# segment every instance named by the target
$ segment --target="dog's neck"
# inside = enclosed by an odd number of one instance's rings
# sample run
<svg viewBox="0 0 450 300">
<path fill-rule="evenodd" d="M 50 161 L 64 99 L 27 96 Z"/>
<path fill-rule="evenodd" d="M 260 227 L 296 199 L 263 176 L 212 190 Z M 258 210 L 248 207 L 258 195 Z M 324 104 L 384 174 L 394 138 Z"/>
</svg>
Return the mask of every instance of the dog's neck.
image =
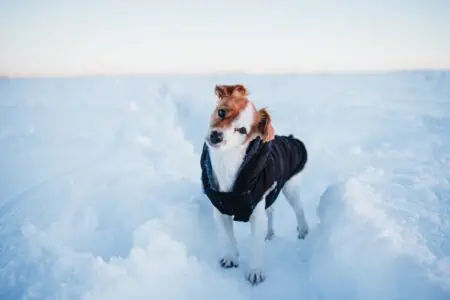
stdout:
<svg viewBox="0 0 450 300">
<path fill-rule="evenodd" d="M 211 166 L 213 170 L 215 176 L 218 182 L 220 192 L 228 192 L 232 189 L 238 172 L 246 154 L 247 144 L 241 146 L 221 151 L 216 149 L 211 149 L 210 154 Z"/>
</svg>

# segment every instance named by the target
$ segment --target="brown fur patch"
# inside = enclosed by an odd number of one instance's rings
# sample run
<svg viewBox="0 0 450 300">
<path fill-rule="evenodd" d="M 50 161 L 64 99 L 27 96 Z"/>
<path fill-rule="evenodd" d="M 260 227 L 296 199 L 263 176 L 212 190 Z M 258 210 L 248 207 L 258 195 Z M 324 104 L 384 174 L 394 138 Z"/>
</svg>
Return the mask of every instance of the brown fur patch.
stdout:
<svg viewBox="0 0 450 300">
<path fill-rule="evenodd" d="M 248 93 L 245 88 L 241 85 L 218 85 L 215 90 L 216 94 L 219 98 L 219 101 L 211 117 L 211 127 L 218 128 L 225 128 L 230 126 L 231 124 L 239 114 L 246 106 L 250 102 L 247 98 Z M 221 109 L 225 110 L 226 114 L 224 118 L 219 117 L 218 112 Z"/>
<path fill-rule="evenodd" d="M 262 108 L 258 112 L 252 102 L 254 109 L 254 122 L 251 127 L 251 129 L 247 137 L 246 142 L 252 140 L 258 136 L 262 138 L 264 142 L 270 141 L 270 140 L 274 139 L 274 130 L 271 123 L 271 118 L 266 108 Z"/>
<path fill-rule="evenodd" d="M 262 135 L 263 140 L 266 142 L 274 139 L 274 130 L 272 126 L 271 119 L 271 118 L 267 110 L 267 109 L 264 108 L 260 110 L 259 109 L 258 113 L 260 117 L 260 120 L 258 124 L 258 129 L 259 131 Z"/>
<path fill-rule="evenodd" d="M 238 85 L 216 85 L 215 92 L 215 93 L 219 99 L 222 99 L 233 96 L 234 97 L 247 97 L 248 93 L 245 87 L 241 84 L 236 84 Z"/>
</svg>

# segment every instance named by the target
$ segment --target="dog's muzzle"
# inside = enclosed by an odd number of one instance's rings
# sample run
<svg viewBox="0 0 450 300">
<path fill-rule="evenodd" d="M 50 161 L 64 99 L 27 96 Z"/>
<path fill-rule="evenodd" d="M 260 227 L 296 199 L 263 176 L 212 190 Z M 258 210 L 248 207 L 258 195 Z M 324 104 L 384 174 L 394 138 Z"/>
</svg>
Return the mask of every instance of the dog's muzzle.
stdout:
<svg viewBox="0 0 450 300">
<path fill-rule="evenodd" d="M 209 137 L 209 140 L 212 145 L 215 145 L 221 143 L 223 140 L 223 133 L 215 130 L 213 131 L 212 131 Z"/>
</svg>

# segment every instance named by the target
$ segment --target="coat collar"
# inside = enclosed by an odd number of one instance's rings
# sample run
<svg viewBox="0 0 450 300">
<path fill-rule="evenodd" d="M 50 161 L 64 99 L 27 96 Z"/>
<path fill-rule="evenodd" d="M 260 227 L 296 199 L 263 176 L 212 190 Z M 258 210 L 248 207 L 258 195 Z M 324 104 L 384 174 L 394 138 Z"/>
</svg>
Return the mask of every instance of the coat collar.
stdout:
<svg viewBox="0 0 450 300">
<path fill-rule="evenodd" d="M 261 138 L 257 137 L 250 142 L 248 146 L 242 163 L 238 171 L 233 189 L 234 192 L 243 192 L 247 184 L 246 183 L 259 174 L 264 167 L 270 150 L 271 142 L 263 142 Z M 219 188 L 217 180 L 213 172 L 210 159 L 208 147 L 205 142 L 201 160 L 201 166 L 205 171 L 206 178 L 202 178 L 210 189 L 215 191 L 219 191 Z"/>
</svg>

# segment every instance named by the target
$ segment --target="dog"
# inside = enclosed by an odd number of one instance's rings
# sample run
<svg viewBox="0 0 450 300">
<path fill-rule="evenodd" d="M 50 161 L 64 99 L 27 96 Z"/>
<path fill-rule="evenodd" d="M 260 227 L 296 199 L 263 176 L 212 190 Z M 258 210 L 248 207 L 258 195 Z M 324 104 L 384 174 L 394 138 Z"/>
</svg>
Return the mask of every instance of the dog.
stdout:
<svg viewBox="0 0 450 300">
<path fill-rule="evenodd" d="M 251 253 L 246 279 L 254 286 L 266 281 L 263 266 L 265 241 L 274 237 L 273 220 L 273 204 L 281 191 L 293 210 L 296 218 L 298 239 L 303 239 L 307 236 L 309 229 L 300 200 L 298 178 L 307 161 L 307 151 L 304 143 L 291 135 L 287 136 L 275 135 L 270 116 L 266 108 L 258 110 L 249 99 L 247 89 L 241 84 L 236 85 L 215 85 L 215 92 L 217 103 L 210 120 L 209 129 L 206 136 L 200 161 L 202 172 L 202 189 L 213 205 L 214 214 L 223 237 L 225 251 L 219 262 L 223 268 L 234 268 L 239 266 L 239 254 L 233 228 L 233 221 L 249 222 L 251 229 Z"/>
</svg>

